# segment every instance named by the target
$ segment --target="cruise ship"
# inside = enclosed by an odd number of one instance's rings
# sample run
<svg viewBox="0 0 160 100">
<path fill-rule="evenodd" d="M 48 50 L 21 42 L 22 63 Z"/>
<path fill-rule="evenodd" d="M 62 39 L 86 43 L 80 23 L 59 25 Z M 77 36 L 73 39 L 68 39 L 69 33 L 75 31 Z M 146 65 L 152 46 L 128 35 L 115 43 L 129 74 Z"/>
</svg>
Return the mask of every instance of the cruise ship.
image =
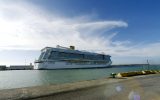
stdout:
<svg viewBox="0 0 160 100">
<path fill-rule="evenodd" d="M 38 69 L 60 69 L 77 68 L 95 68 L 104 67 L 108 67 L 110 66 L 112 62 L 110 58 L 112 56 L 103 54 L 89 52 L 85 51 L 75 50 L 75 47 L 73 46 L 68 47 L 70 48 L 59 46 L 59 44 L 56 48 L 50 47 L 46 47 L 41 50 L 41 54 L 38 60 L 35 61 L 35 67 L 36 65 Z"/>
</svg>

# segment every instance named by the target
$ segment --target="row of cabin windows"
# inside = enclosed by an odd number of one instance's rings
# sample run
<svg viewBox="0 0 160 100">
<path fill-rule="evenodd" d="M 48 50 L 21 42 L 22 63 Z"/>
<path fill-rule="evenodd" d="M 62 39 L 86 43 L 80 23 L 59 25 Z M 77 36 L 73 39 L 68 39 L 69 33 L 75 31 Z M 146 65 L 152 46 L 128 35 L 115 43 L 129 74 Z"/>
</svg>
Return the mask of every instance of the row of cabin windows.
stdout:
<svg viewBox="0 0 160 100">
<path fill-rule="evenodd" d="M 86 55 L 82 54 L 68 53 L 62 52 L 52 51 L 49 56 L 48 59 L 59 59 L 63 58 L 70 59 L 83 59 L 96 60 L 104 60 L 105 59 L 106 60 L 110 58 L 108 56 L 100 55 Z"/>
</svg>

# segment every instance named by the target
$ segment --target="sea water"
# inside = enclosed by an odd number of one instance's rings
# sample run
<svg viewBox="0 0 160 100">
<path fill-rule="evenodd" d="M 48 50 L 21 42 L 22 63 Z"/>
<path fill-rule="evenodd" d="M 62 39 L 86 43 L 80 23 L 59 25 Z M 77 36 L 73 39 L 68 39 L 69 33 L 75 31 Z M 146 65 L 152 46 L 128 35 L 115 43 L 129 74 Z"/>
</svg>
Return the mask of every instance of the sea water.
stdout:
<svg viewBox="0 0 160 100">
<path fill-rule="evenodd" d="M 150 70 L 156 69 L 154 70 L 160 70 L 160 66 L 131 66 L 125 67 L 127 66 L 121 66 L 121 67 L 103 68 L 85 69 L 76 69 L 52 70 L 12 70 L 0 71 L 0 90 L 4 89 L 8 89 L 25 87 L 36 86 L 54 84 L 60 84 L 72 82 L 87 80 L 97 79 L 109 77 L 111 73 L 134 71 L 145 70 L 151 69 Z"/>
</svg>

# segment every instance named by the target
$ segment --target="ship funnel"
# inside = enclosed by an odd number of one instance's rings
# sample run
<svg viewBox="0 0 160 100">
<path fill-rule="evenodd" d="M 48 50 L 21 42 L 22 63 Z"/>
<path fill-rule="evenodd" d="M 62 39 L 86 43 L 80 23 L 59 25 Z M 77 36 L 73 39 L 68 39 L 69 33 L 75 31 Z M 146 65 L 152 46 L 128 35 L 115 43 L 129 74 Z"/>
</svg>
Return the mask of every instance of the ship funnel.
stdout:
<svg viewBox="0 0 160 100">
<path fill-rule="evenodd" d="M 72 50 L 75 50 L 75 46 L 70 46 L 71 51 Z"/>
</svg>

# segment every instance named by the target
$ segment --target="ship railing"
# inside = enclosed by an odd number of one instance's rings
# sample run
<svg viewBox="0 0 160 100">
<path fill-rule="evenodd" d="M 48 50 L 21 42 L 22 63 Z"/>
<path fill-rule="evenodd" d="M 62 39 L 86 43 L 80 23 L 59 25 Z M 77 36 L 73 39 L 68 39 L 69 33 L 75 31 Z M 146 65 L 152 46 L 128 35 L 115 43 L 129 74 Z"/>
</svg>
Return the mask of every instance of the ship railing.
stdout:
<svg viewBox="0 0 160 100">
<path fill-rule="evenodd" d="M 105 60 L 94 60 L 82 59 L 62 59 L 50 60 L 48 59 L 47 61 L 107 61 Z M 47 60 L 43 60 L 45 61 Z"/>
<path fill-rule="evenodd" d="M 86 62 L 90 62 L 103 63 L 108 63 L 110 61 L 100 60 L 86 60 L 74 59 L 75 60 L 67 59 L 62 59 L 60 60 L 47 60 L 47 62 L 51 62 L 64 61 L 72 63 L 79 63 Z"/>
<path fill-rule="evenodd" d="M 34 63 L 42 63 L 44 61 L 42 60 L 35 60 Z"/>
</svg>

